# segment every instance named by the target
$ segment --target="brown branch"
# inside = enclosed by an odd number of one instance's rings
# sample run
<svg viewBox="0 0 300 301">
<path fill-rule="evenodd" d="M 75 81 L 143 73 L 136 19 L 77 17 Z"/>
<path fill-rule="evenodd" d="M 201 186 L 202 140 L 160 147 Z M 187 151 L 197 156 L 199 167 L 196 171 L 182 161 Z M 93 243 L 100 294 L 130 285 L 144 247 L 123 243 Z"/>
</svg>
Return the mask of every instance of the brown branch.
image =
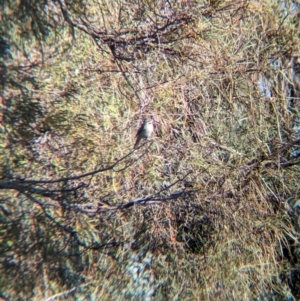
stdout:
<svg viewBox="0 0 300 301">
<path fill-rule="evenodd" d="M 90 176 L 110 170 L 112 170 L 120 163 L 133 154 L 133 151 L 130 151 L 130 152 L 121 158 L 119 159 L 114 163 L 106 167 L 97 169 L 93 171 L 78 175 L 74 176 L 66 177 L 61 178 L 52 180 L 26 180 L 22 179 L 18 181 L 10 182 L 6 182 L 8 183 L 29 184 L 43 184 L 50 183 L 48 184 L 62 182 L 71 180 L 75 180 Z M 135 159 L 126 166 L 127 168 L 137 161 L 139 159 Z M 0 181 L 0 189 L 3 188 L 12 189 L 15 187 L 6 187 L 2 185 L 2 188 L 1 185 L 2 184 Z"/>
<path fill-rule="evenodd" d="M 76 240 L 78 244 L 86 249 L 97 250 L 102 249 L 109 246 L 117 246 L 121 244 L 123 244 L 119 242 L 110 242 L 101 244 L 94 242 L 93 244 L 89 245 L 88 245 L 82 241 L 80 239 L 78 236 L 77 231 L 72 227 L 68 225 L 65 225 L 58 221 L 46 211 L 44 204 L 31 195 L 27 193 L 23 193 L 26 197 L 35 203 L 39 205 L 39 206 L 43 211 L 46 217 L 54 223 L 58 228 L 67 233 Z"/>
</svg>

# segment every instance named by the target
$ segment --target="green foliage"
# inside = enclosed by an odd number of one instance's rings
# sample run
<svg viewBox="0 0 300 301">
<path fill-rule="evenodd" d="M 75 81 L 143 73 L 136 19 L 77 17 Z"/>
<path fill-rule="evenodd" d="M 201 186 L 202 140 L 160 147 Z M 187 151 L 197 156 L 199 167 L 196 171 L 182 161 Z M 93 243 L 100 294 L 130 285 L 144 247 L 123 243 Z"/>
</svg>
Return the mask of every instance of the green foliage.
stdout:
<svg viewBox="0 0 300 301">
<path fill-rule="evenodd" d="M 0 283 L 2 298 L 16 300 L 213 300 L 288 300 L 299 298 L 300 290 L 296 280 L 300 272 L 299 257 L 299 138 L 296 133 L 299 120 L 298 54 L 299 50 L 298 4 L 288 0 L 277 4 L 272 1 L 72 1 L 4 1 L 1 5 L 3 26 L 0 30 L 1 75 L 0 196 Z M 152 115 L 156 123 L 154 137 L 132 152 L 136 131 L 143 118 Z"/>
</svg>

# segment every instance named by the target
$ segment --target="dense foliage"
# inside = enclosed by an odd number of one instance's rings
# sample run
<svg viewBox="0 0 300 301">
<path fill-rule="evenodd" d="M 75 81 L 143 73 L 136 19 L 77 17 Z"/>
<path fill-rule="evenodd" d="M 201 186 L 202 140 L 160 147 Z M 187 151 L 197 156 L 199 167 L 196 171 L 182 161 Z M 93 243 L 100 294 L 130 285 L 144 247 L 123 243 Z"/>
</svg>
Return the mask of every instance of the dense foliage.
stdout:
<svg viewBox="0 0 300 301">
<path fill-rule="evenodd" d="M 300 298 L 300 221 L 299 116 L 300 102 L 299 21 L 300 11 L 298 1 L 220 1 L 152 0 L 128 1 L 4 0 L 1 4 L 0 51 L 0 81 L 1 85 L 0 166 L 0 297 L 4 300 L 265 300 L 290 300 Z M 154 137 L 133 150 L 137 128 L 148 116 L 153 116 L 156 125 Z"/>
</svg>

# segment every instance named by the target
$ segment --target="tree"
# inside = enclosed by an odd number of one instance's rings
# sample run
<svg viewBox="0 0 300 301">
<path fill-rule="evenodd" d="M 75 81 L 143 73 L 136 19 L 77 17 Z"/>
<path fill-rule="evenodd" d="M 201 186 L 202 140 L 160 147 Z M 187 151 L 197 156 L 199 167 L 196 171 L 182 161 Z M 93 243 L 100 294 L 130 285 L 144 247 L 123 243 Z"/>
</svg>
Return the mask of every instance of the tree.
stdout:
<svg viewBox="0 0 300 301">
<path fill-rule="evenodd" d="M 297 58 L 299 29 L 296 2 L 286 1 L 275 5 L 272 1 L 250 2 L 135 1 L 106 2 L 50 1 L 7 1 L 2 3 L 1 56 L 2 115 L 1 156 L 1 225 L 2 241 L 0 245 L 3 299 L 22 300 L 89 297 L 96 300 L 122 299 L 126 300 L 213 299 L 219 300 L 280 299 L 300 296 L 295 279 L 300 271 L 297 262 L 299 160 L 297 128 L 299 113 Z M 158 123 L 154 139 L 133 150 L 134 134 L 143 118 L 152 114 Z"/>
</svg>

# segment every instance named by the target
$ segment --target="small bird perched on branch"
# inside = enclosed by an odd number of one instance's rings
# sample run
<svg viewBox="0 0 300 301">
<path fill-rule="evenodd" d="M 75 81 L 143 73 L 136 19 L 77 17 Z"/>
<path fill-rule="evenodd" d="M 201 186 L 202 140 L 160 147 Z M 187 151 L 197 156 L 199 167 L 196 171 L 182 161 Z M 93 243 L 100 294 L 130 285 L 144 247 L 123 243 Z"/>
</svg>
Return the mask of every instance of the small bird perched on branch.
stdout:
<svg viewBox="0 0 300 301">
<path fill-rule="evenodd" d="M 151 118 L 146 118 L 143 123 L 139 129 L 136 135 L 136 141 L 134 147 L 135 150 L 137 148 L 139 144 L 141 139 L 148 139 L 151 135 L 153 131 L 154 128 L 153 123 L 153 119 Z"/>
</svg>

